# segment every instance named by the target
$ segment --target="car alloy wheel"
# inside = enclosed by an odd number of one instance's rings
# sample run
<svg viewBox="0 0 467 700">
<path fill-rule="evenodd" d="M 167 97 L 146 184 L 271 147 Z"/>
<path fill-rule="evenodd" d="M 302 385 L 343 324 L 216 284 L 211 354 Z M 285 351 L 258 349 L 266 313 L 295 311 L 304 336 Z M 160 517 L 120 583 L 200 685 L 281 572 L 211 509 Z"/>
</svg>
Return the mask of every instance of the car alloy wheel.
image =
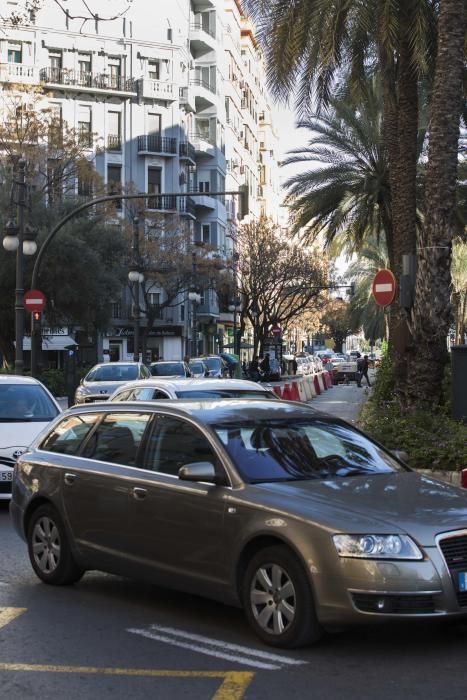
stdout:
<svg viewBox="0 0 467 700">
<path fill-rule="evenodd" d="M 64 525 L 57 510 L 50 504 L 43 504 L 34 511 L 30 517 L 27 529 L 27 537 L 29 557 L 33 568 L 37 576 L 46 583 L 56 585 L 67 585 L 78 581 L 84 573 L 84 569 L 75 562 Z"/>
<path fill-rule="evenodd" d="M 310 582 L 302 564 L 294 553 L 287 546 L 278 544 L 264 548 L 253 555 L 247 565 L 242 584 L 242 598 L 247 619 L 258 636 L 265 642 L 273 646 L 285 648 L 296 648 L 316 641 L 322 636 L 322 629 L 316 616 Z"/>
<path fill-rule="evenodd" d="M 35 562 L 40 571 L 49 575 L 55 571 L 60 561 L 60 538 L 57 526 L 51 518 L 44 516 L 36 521 L 32 533 L 32 549 Z"/>
<path fill-rule="evenodd" d="M 276 635 L 284 633 L 293 622 L 296 614 L 296 595 L 293 583 L 286 571 L 277 564 L 270 563 L 261 567 L 256 571 L 250 587 L 250 605 L 258 625 L 267 633 Z"/>
</svg>

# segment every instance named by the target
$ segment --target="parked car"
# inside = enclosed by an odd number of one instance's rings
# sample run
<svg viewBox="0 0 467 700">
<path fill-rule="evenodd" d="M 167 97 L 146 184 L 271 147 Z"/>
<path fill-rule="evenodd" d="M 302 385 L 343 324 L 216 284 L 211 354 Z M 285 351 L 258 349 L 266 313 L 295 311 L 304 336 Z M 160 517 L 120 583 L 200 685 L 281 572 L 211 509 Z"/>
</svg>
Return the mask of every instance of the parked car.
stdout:
<svg viewBox="0 0 467 700">
<path fill-rule="evenodd" d="M 109 401 L 142 401 L 164 399 L 209 399 L 232 398 L 259 398 L 264 399 L 271 398 L 278 399 L 277 395 L 267 387 L 248 380 L 204 378 L 194 379 L 154 378 L 140 382 L 131 382 L 117 389 L 111 397 Z"/>
<path fill-rule="evenodd" d="M 150 373 L 152 376 L 183 377 L 192 377 L 191 371 L 187 363 L 183 361 L 157 361 L 150 364 Z"/>
<path fill-rule="evenodd" d="M 148 369 L 143 363 L 137 362 L 107 362 L 95 365 L 85 376 L 76 390 L 74 399 L 76 404 L 88 403 L 105 400 L 114 392 L 117 387 L 129 381 L 137 379 L 144 379 L 150 377 L 151 375 Z"/>
<path fill-rule="evenodd" d="M 318 640 L 324 627 L 351 623 L 465 618 L 467 614 L 467 493 L 462 489 L 416 473 L 388 451 L 345 422 L 294 402 L 238 400 L 219 401 L 129 402 L 76 406 L 60 416 L 16 463 L 10 512 L 15 529 L 27 543 L 31 566 L 41 581 L 58 586 L 77 582 L 88 569 L 143 579 L 243 607 L 250 625 L 263 641 L 277 647 L 296 647 Z"/>
<path fill-rule="evenodd" d="M 201 358 L 208 368 L 210 377 L 221 378 L 230 376 L 229 370 L 229 366 L 225 360 L 222 357 L 214 355 L 204 356 Z"/>
<path fill-rule="evenodd" d="M 17 375 L 0 375 L 0 500 L 10 500 L 14 466 L 16 460 L 21 453 L 25 452 L 28 446 L 36 437 L 61 410 L 59 405 L 47 388 L 36 379 Z"/>
<path fill-rule="evenodd" d="M 202 359 L 191 359 L 188 364 L 191 374 L 192 378 L 201 378 L 209 376 L 209 368 Z"/>
</svg>

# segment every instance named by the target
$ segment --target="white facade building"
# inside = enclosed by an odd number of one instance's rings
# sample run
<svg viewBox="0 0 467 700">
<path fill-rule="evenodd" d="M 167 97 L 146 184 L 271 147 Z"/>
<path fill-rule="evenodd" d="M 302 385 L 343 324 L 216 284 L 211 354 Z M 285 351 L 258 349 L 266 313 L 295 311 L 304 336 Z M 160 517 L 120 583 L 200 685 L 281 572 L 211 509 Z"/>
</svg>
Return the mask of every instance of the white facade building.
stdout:
<svg viewBox="0 0 467 700">
<path fill-rule="evenodd" d="M 211 197 L 211 191 L 236 190 L 245 183 L 249 186 L 251 216 L 266 214 L 276 220 L 280 200 L 277 179 L 275 136 L 264 86 L 264 69 L 251 25 L 243 15 L 238 0 L 158 0 L 154 3 L 93 0 L 92 8 L 101 18 L 109 17 L 109 7 L 116 17 L 111 20 L 73 18 L 84 13 L 81 0 L 68 0 L 67 13 L 48 1 L 30 22 L 16 27 L 5 22 L 0 37 L 0 91 L 20 85 L 41 85 L 53 114 L 78 130 L 83 141 L 89 143 L 89 159 L 94 159 L 97 171 L 107 185 L 132 186 L 138 191 L 153 194 L 148 206 L 169 218 L 181 217 L 197 242 L 211 245 L 224 253 L 230 249 L 229 226 L 236 223 L 238 201 L 234 198 Z M 187 299 L 160 319 L 147 338 L 148 358 L 182 358 L 191 340 L 193 320 Z M 130 359 L 133 355 L 129 294 L 122 293 L 122 301 L 116 300 L 113 325 L 99 350 L 113 359 Z M 198 351 L 215 352 L 218 333 L 233 317 L 220 313 L 215 292 L 207 289 L 196 312 L 199 335 Z M 88 194 L 76 182 L 76 194 Z M 171 197 L 166 193 L 186 193 L 187 197 Z M 7 3 L 9 10 L 20 4 L 12 0 Z M 202 196 L 189 197 L 190 190 Z M 164 290 L 153 290 L 163 298 Z"/>
</svg>

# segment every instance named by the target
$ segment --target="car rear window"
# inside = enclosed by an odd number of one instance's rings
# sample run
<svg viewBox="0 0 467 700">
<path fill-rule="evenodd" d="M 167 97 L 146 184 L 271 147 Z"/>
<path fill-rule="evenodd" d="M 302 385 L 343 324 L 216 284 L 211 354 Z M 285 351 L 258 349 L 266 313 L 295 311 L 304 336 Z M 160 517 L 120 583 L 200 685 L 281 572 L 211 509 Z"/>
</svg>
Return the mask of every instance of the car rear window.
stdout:
<svg viewBox="0 0 467 700">
<path fill-rule="evenodd" d="M 160 365 L 151 365 L 150 369 L 152 376 L 171 376 L 176 375 L 185 376 L 184 366 L 180 363 L 165 363 Z"/>
</svg>

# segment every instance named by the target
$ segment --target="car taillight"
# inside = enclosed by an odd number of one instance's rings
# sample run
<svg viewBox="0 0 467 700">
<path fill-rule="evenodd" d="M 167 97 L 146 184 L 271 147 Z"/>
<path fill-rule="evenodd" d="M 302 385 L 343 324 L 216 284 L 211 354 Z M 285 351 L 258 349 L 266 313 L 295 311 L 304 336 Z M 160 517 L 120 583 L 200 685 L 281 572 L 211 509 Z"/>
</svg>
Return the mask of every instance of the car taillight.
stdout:
<svg viewBox="0 0 467 700">
<path fill-rule="evenodd" d="M 461 469 L 460 482 L 461 487 L 466 488 L 467 488 L 467 469 L 463 469 L 462 471 Z"/>
</svg>

